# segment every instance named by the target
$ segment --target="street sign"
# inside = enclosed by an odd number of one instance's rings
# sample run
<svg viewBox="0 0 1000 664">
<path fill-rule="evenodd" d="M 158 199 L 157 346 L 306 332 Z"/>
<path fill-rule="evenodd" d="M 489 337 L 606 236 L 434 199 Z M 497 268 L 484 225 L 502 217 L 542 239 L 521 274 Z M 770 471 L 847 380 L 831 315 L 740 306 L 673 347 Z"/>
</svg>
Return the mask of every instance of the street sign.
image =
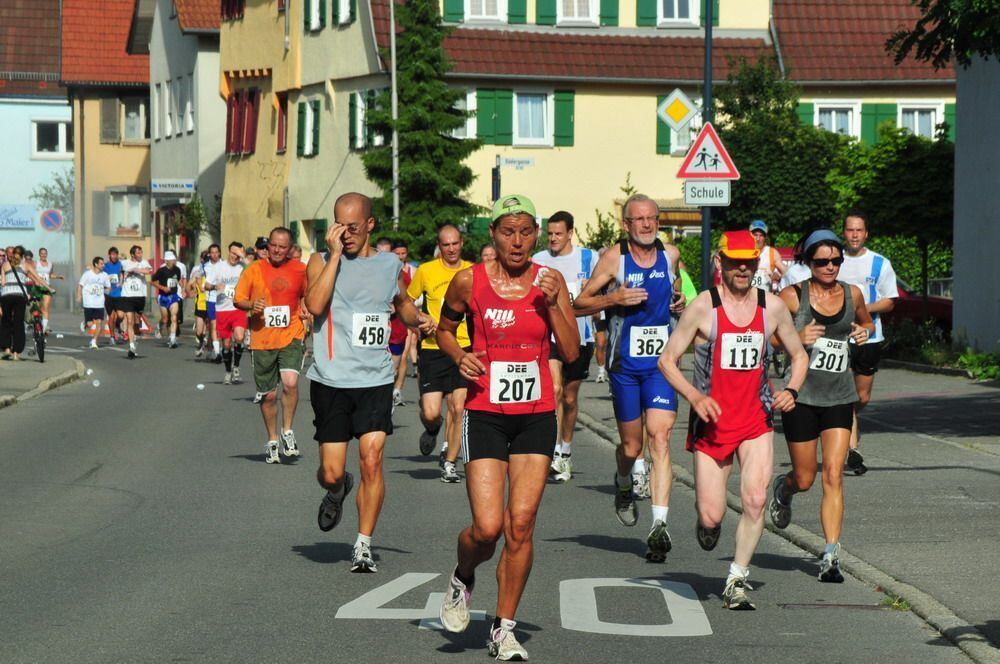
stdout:
<svg viewBox="0 0 1000 664">
<path fill-rule="evenodd" d="M 680 179 L 697 179 L 736 180 L 740 179 L 740 174 L 714 129 L 711 123 L 705 123 L 692 145 L 679 170 L 676 177 Z"/>
<path fill-rule="evenodd" d="M 42 212 L 39 217 L 41 225 L 46 231 L 58 231 L 62 228 L 63 222 L 63 215 L 61 211 L 57 209 L 47 209 Z"/>
<path fill-rule="evenodd" d="M 726 207 L 730 205 L 731 181 L 727 180 L 689 180 L 684 183 L 685 204 L 695 206 L 715 206 Z"/>
<path fill-rule="evenodd" d="M 173 178 L 160 178 L 151 180 L 151 192 L 155 195 L 183 195 L 192 196 L 195 190 L 195 179 Z"/>
<path fill-rule="evenodd" d="M 672 91 L 657 108 L 658 117 L 675 131 L 679 131 L 691 121 L 700 111 L 698 107 L 684 92 L 677 88 Z"/>
</svg>

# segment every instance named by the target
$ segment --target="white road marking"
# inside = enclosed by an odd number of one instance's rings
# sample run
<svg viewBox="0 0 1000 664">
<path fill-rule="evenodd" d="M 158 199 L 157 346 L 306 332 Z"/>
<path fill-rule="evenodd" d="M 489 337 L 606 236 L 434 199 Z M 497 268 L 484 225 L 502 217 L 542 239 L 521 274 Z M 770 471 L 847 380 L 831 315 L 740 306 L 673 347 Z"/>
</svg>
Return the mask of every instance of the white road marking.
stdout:
<svg viewBox="0 0 1000 664">
<path fill-rule="evenodd" d="M 560 582 L 561 623 L 564 629 L 601 634 L 630 636 L 667 637 L 707 636 L 713 633 L 706 614 L 693 588 L 687 584 L 653 578 L 592 578 L 588 579 L 568 579 Z M 600 619 L 595 590 L 600 587 L 653 588 L 661 591 L 672 622 L 658 625 L 638 625 L 606 622 Z"/>
</svg>

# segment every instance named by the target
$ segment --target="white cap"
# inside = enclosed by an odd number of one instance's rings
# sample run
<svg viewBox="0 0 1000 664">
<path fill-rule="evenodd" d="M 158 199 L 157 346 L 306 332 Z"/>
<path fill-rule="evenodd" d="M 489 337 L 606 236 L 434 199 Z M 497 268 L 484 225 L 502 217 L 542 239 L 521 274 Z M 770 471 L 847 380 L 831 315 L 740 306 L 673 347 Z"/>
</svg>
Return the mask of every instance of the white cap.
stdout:
<svg viewBox="0 0 1000 664">
<path fill-rule="evenodd" d="M 167 261 L 173 260 L 177 260 L 177 258 L 174 252 L 169 250 L 164 253 L 164 260 Z"/>
</svg>

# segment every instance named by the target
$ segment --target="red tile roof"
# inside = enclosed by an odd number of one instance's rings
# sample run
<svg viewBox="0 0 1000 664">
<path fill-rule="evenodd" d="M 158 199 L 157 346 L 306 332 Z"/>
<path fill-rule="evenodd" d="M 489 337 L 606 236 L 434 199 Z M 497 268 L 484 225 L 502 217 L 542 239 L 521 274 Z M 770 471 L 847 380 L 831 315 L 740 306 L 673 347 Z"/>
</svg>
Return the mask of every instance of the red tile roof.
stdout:
<svg viewBox="0 0 1000 664">
<path fill-rule="evenodd" d="M 58 84 L 59 70 L 58 43 L 59 37 L 59 0 L 5 0 L 0 6 L 0 95 L 22 94 L 64 96 L 66 91 Z"/>
<path fill-rule="evenodd" d="M 880 81 L 955 80 L 954 68 L 935 71 L 931 65 L 917 62 L 910 57 L 897 67 L 885 49 L 885 43 L 889 36 L 901 28 L 912 28 L 921 12 L 907 0 L 775 0 L 773 9 L 775 25 L 784 62 L 792 79 L 799 81 Z"/>
<path fill-rule="evenodd" d="M 103 85 L 126 84 L 149 84 L 149 55 L 129 54 L 126 50 L 135 4 L 133 0 L 63 0 L 62 51 L 61 79 L 68 84 L 90 84 Z"/>
<path fill-rule="evenodd" d="M 175 0 L 175 4 L 181 29 L 185 31 L 197 30 L 195 31 L 216 30 L 220 29 L 220 0 Z"/>
</svg>

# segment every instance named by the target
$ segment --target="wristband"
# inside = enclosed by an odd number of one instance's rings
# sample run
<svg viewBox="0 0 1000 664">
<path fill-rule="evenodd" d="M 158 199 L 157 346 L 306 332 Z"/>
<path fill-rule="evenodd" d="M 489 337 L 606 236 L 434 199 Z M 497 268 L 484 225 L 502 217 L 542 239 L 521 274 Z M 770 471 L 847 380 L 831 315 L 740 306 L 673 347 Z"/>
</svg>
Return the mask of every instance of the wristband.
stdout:
<svg viewBox="0 0 1000 664">
<path fill-rule="evenodd" d="M 789 387 L 785 387 L 787 388 L 784 388 L 786 392 L 789 392 L 792 396 L 794 401 L 797 401 L 799 394 L 798 390 Z"/>
</svg>

